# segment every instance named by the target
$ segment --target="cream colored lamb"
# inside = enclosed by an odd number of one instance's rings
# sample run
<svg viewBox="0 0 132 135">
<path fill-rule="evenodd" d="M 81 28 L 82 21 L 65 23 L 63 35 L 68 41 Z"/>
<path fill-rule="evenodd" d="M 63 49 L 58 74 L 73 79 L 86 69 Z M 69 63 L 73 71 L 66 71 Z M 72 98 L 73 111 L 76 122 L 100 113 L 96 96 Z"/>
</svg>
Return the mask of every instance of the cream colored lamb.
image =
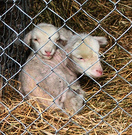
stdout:
<svg viewBox="0 0 132 135">
<path fill-rule="evenodd" d="M 86 75 L 88 75 L 94 77 L 99 77 L 103 74 L 103 70 L 99 59 L 99 51 L 100 45 L 103 45 L 107 43 L 107 41 L 105 37 L 89 36 L 86 35 L 88 34 L 80 34 L 80 36 L 76 35 L 73 35 L 71 39 L 68 42 L 65 48 L 69 54 L 68 56 L 70 60 L 68 67 L 71 68 L 75 68 L 73 69 L 77 72 L 83 73 L 85 70 Z"/>
</svg>

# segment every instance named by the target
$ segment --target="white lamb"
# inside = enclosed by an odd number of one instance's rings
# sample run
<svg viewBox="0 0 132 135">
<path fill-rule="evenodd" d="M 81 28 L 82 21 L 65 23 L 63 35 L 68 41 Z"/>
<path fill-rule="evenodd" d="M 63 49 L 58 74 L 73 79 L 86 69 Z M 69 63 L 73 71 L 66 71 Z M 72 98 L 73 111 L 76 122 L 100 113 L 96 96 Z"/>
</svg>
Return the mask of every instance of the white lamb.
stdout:
<svg viewBox="0 0 132 135">
<path fill-rule="evenodd" d="M 78 72 L 83 73 L 84 70 L 86 70 L 85 74 L 94 77 L 98 77 L 102 75 L 103 71 L 101 65 L 99 60 L 98 62 L 98 54 L 100 46 L 99 44 L 105 44 L 107 40 L 103 37 L 94 37 L 90 36 L 86 37 L 87 34 L 80 34 L 80 38 L 76 35 L 72 36 L 70 40 L 68 42 L 65 48 L 65 51 L 67 51 L 69 55 L 67 57 L 66 55 L 63 51 L 59 49 L 55 52 L 54 57 L 50 60 L 49 60 L 42 58 L 38 55 L 35 56 L 37 57 L 32 57 L 33 55 L 32 53 L 29 57 L 30 61 L 25 65 L 20 75 L 21 86 L 21 90 L 26 96 L 24 97 L 33 98 L 34 98 L 42 104 L 43 106 L 48 107 L 57 108 L 57 107 L 67 110 L 65 111 L 75 112 L 80 109 L 83 105 L 84 97 L 84 91 L 82 90 L 80 85 L 78 81 L 74 81 L 77 79 L 77 74 Z M 83 41 L 82 43 L 82 39 L 84 39 Z"/>
<path fill-rule="evenodd" d="M 43 23 L 41 23 L 36 26 L 38 27 L 36 27 L 31 31 L 25 35 L 24 42 L 30 46 L 32 45 L 35 51 L 37 51 L 38 54 L 42 57 L 46 59 L 51 59 L 53 56 L 55 52 L 57 47 L 56 46 L 55 44 L 59 44 L 60 40 L 63 41 L 67 41 L 72 34 L 70 31 L 63 28 L 59 30 L 58 29 L 58 28 L 51 24 Z M 68 34 L 63 34 L 66 33 Z M 70 36 L 67 36 L 68 35 Z"/>
</svg>

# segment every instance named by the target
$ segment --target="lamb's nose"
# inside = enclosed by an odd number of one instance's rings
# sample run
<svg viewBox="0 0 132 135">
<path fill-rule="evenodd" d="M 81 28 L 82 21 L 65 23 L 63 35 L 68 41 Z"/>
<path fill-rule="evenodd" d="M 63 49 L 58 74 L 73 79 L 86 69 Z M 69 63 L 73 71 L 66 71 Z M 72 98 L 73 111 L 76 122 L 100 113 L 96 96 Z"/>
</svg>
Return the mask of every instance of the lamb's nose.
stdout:
<svg viewBox="0 0 132 135">
<path fill-rule="evenodd" d="M 51 51 L 45 51 L 45 52 L 49 57 L 51 55 Z"/>
<path fill-rule="evenodd" d="M 103 74 L 103 71 L 101 70 L 97 70 L 95 71 L 101 75 Z"/>
</svg>

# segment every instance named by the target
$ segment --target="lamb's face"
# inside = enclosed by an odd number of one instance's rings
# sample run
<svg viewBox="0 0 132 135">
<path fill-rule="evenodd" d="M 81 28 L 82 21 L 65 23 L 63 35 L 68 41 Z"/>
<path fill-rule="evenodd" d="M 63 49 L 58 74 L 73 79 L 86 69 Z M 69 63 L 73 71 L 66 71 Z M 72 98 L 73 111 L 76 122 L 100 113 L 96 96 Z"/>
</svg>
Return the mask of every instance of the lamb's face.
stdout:
<svg viewBox="0 0 132 135">
<path fill-rule="evenodd" d="M 99 48 L 100 46 L 99 47 L 99 42 L 92 37 L 87 37 L 84 41 L 84 43 L 83 43 L 76 49 L 72 52 L 71 57 L 77 64 L 76 66 L 76 70 L 81 73 L 85 70 L 87 71 L 85 73 L 90 76 L 95 77 L 99 77 L 103 74 L 103 70 L 101 66 L 101 64 L 98 57 Z M 80 41 L 76 42 L 73 46 L 73 48 L 77 47 L 81 42 L 82 41 Z M 89 46 L 93 49 L 91 49 L 87 46 Z M 80 68 L 81 66 L 82 68 L 82 69 Z M 80 66 L 77 66 L 78 65 Z"/>
<path fill-rule="evenodd" d="M 59 35 L 58 33 L 54 33 L 58 30 L 53 26 L 52 28 L 51 26 L 49 27 L 50 26 L 44 27 L 46 26 L 42 27 L 43 26 L 39 27 L 44 31 L 39 30 L 41 29 L 36 28 L 32 31 L 31 40 L 31 41 L 35 48 L 35 50 L 38 50 L 38 54 L 42 56 L 40 57 L 44 57 L 46 59 L 51 59 L 53 56 L 56 50 L 56 45 L 53 43 L 57 43 L 55 42 L 59 39 Z M 50 40 L 49 37 L 49 36 L 51 36 Z"/>
</svg>

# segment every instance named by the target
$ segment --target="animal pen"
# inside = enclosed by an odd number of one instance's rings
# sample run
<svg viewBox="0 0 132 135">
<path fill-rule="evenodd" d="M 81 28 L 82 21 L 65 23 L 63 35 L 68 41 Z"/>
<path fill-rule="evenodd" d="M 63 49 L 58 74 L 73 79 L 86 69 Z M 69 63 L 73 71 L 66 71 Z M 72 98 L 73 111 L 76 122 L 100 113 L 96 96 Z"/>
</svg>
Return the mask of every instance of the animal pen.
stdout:
<svg viewBox="0 0 132 135">
<path fill-rule="evenodd" d="M 132 135 L 132 20 L 132 1 L 128 0 L 59 0 L 61 1 L 53 0 L 0 0 L 0 63 L 0 80 L 0 91 L 1 95 L 0 104 L 0 131 L 1 135 L 42 135 L 40 134 L 49 135 L 55 134 L 60 135 L 83 135 L 87 134 L 92 135 Z M 103 75 L 99 78 L 94 78 L 85 76 L 85 71 L 83 74 L 79 74 L 77 80 L 74 80 L 80 82 L 81 86 L 85 93 L 84 104 L 79 110 L 74 113 L 68 113 L 64 110 L 54 110 L 50 108 L 44 108 L 40 106 L 36 100 L 26 99 L 27 95 L 23 95 L 20 91 L 21 83 L 18 78 L 21 71 L 24 66 L 27 59 L 32 50 L 24 41 L 24 36 L 38 24 L 43 22 L 52 24 L 59 28 L 65 28 L 77 35 L 80 33 L 86 33 L 93 36 L 105 36 L 108 41 L 107 45 L 100 47 L 100 57 L 103 69 Z"/>
</svg>

